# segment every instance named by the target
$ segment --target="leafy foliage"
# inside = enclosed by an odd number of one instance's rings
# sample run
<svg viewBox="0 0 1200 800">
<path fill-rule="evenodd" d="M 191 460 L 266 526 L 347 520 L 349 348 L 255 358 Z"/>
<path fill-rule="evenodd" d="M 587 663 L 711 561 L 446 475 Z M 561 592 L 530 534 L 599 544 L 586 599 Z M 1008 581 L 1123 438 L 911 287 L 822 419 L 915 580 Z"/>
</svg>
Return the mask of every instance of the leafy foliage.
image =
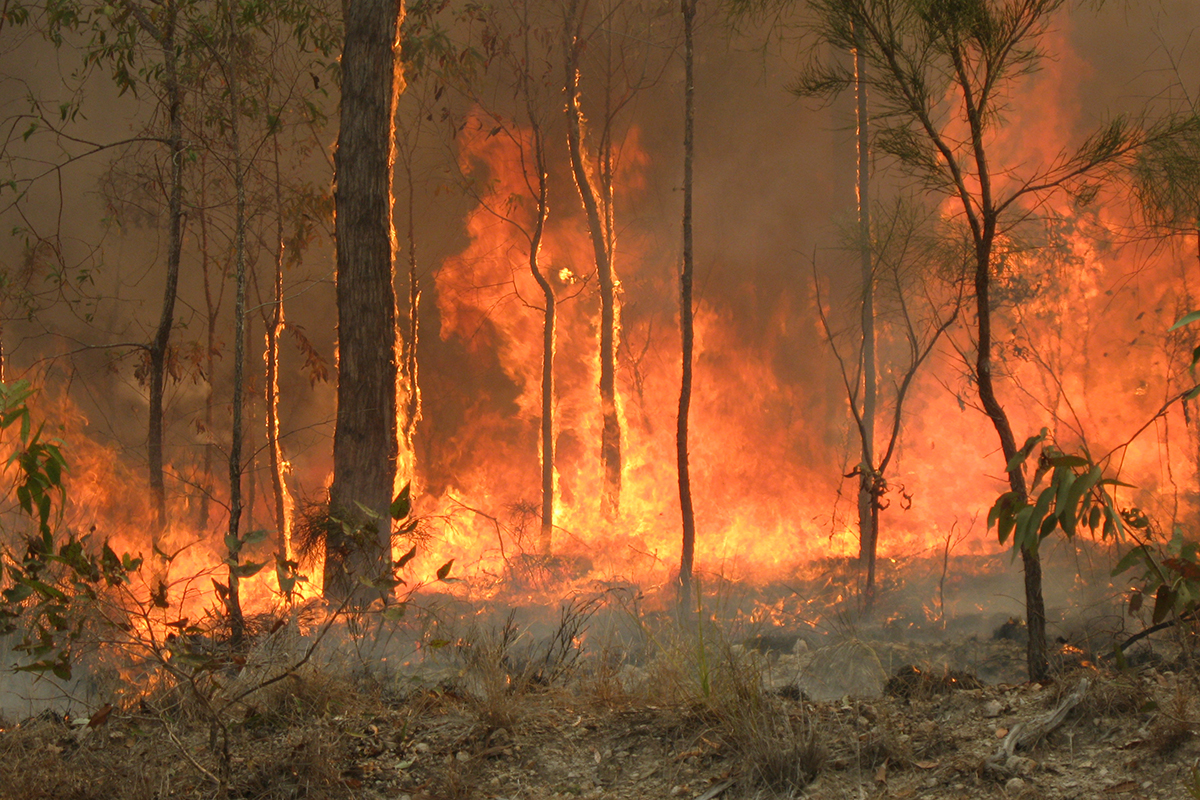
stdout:
<svg viewBox="0 0 1200 800">
<path fill-rule="evenodd" d="M 24 554 L 0 553 L 0 585 L 8 584 L 0 593 L 0 635 L 23 629 L 25 633 L 15 647 L 29 657 L 19 670 L 51 673 L 66 680 L 71 674 L 71 650 L 88 619 L 87 611 L 105 588 L 128 583 L 129 575 L 140 567 L 143 559 L 125 554 L 119 557 L 106 542 L 97 545 L 89 533 L 79 537 L 70 531 L 56 538 L 51 522 L 56 496 L 59 515 L 67 497 L 62 478 L 67 466 L 59 442 L 42 439 L 43 426 L 32 429 L 32 417 L 28 403 L 34 391 L 26 381 L 0 385 L 0 430 L 17 429 L 17 441 L 6 463 L 20 511 L 35 524 L 37 533 L 27 538 Z"/>
<path fill-rule="evenodd" d="M 1071 538 L 1082 527 L 1120 541 L 1129 529 L 1144 530 L 1150 524 L 1143 512 L 1135 508 L 1119 509 L 1110 488 L 1130 485 L 1110 477 L 1104 477 L 1102 468 L 1086 455 L 1065 454 L 1048 441 L 1048 431 L 1044 427 L 1038 435 L 1030 437 L 1007 464 L 1006 471 L 1026 470 L 1026 465 L 1038 444 L 1043 445 L 1034 465 L 1027 496 L 1011 491 L 1001 494 L 988 513 L 988 526 L 997 528 L 998 539 L 1002 545 L 1011 537 L 1013 549 L 1036 553 L 1041 541 L 1058 529 Z"/>
</svg>

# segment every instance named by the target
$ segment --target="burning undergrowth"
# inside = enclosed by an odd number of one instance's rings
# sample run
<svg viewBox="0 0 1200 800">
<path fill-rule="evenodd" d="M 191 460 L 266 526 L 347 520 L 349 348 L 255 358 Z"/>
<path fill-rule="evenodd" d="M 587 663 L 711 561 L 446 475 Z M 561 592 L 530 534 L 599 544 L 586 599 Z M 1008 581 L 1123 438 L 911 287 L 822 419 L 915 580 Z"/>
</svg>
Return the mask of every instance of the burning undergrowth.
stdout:
<svg viewBox="0 0 1200 800">
<path fill-rule="evenodd" d="M 679 612 L 653 592 L 613 586 L 556 605 L 473 601 L 463 591 L 414 594 L 401 615 L 380 610 L 351 613 L 315 603 L 280 607 L 256 620 L 244 642 L 233 646 L 217 626 L 174 642 L 162 661 L 143 657 L 137 673 L 98 652 L 87 680 L 72 687 L 68 715 L 53 710 L 27 716 L 9 705 L 0 728 L 0 797 L 156 797 L 167 791 L 178 797 L 337 798 L 597 797 L 844 797 L 880 790 L 937 798 L 964 795 L 1066 797 L 1087 787 L 1176 786 L 1182 795 L 1194 746 L 1190 694 L 1196 680 L 1187 639 L 1168 629 L 1140 643 L 1152 657 L 1116 663 L 1104 651 L 1122 633 L 1088 600 L 1056 619 L 1057 636 L 1098 617 L 1109 621 L 1107 641 L 1058 646 L 1061 660 L 1052 687 L 1022 683 L 1023 646 L 994 609 L 913 624 L 895 618 L 856 619 L 819 573 L 791 587 L 744 587 L 709 577 L 694 610 Z M 998 763 L 992 757 L 999 737 L 1045 718 L 1074 696 L 1057 727 Z M 826 594 L 826 616 L 781 625 L 766 605 L 803 593 Z M 1072 695 L 1084 675 L 1090 679 L 1085 693 Z M 881 599 L 903 599 L 895 584 Z"/>
</svg>

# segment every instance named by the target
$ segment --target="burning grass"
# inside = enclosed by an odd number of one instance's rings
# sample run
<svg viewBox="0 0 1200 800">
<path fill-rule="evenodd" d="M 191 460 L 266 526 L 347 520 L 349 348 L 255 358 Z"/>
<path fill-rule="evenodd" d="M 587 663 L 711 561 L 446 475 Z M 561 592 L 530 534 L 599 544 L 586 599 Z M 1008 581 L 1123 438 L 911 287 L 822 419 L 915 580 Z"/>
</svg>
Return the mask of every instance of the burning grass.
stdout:
<svg viewBox="0 0 1200 800">
<path fill-rule="evenodd" d="M 423 620 L 359 628 L 370 641 L 354 643 L 343 622 L 325 637 L 326 652 L 297 667 L 290 659 L 307 635 L 299 626 L 258 634 L 245 667 L 221 672 L 226 693 L 241 697 L 224 720 L 228 741 L 215 728 L 204 696 L 187 683 L 150 689 L 93 724 L 48 713 L 0 731 L 0 796 L 4 798 L 212 797 L 214 790 L 245 798 L 522 798 L 779 797 L 850 798 L 863 792 L 935 798 L 1012 796 L 1018 788 L 981 770 L 999 734 L 1059 703 L 1063 690 L 1032 685 L 981 686 L 951 672 L 906 668 L 892 676 L 910 691 L 815 701 L 795 687 L 801 653 L 765 652 L 730 638 L 727 626 L 644 614 L 632 625 L 630 604 L 597 602 L 566 604 L 552 620 L 521 624 L 517 614 L 444 617 L 434 626 Z M 1088 673 L 1093 686 L 1062 728 L 1014 765 L 1024 790 L 1040 797 L 1074 797 L 1087 786 L 1107 789 L 1150 780 L 1185 797 L 1180 767 L 1200 755 L 1191 737 L 1194 672 L 1165 673 L 1148 666 L 1139 672 Z M 814 648 L 839 663 L 871 646 L 864 638 Z M 421 636 L 421 649 L 406 653 L 400 639 Z M 1069 689 L 1078 681 L 1066 674 L 1059 685 Z"/>
<path fill-rule="evenodd" d="M 883 594 L 891 612 L 872 622 L 855 617 L 834 583 L 816 572 L 809 583 L 774 588 L 708 580 L 696 609 L 682 614 L 660 597 L 627 584 L 599 584 L 550 610 L 529 600 L 517 607 L 506 601 L 530 596 L 523 582 L 475 601 L 467 582 L 412 596 L 404 608 L 332 612 L 315 601 L 251 618 L 250 639 L 235 648 L 225 639 L 219 618 L 139 660 L 96 652 L 76 690 L 78 717 L 34 716 L 0 731 L 0 800 L 52 797 L 397 798 L 501 798 L 785 797 L 844 798 L 880 794 L 942 798 L 1018 796 L 1015 778 L 1037 797 L 1072 797 L 1093 786 L 1184 786 L 1178 766 L 1200 757 L 1191 698 L 1195 683 L 1188 638 L 1167 630 L 1140 644 L 1156 654 L 1123 669 L 1091 655 L 1105 649 L 1096 627 L 1059 619 L 1061 663 L 1074 665 L 1055 686 L 1026 685 L 1020 680 L 1023 645 L 998 633 L 1006 614 L 981 612 L 971 623 L 961 609 L 950 619 L 920 615 L 922 586 L 916 581 Z M 1014 760 L 1001 780 L 986 767 L 1000 737 L 1059 703 L 1084 674 L 1091 687 L 1060 729 Z M 1107 608 L 1086 606 L 1088 620 L 1106 619 Z M 1087 666 L 1080 666 L 1073 642 L 1087 644 Z"/>
</svg>

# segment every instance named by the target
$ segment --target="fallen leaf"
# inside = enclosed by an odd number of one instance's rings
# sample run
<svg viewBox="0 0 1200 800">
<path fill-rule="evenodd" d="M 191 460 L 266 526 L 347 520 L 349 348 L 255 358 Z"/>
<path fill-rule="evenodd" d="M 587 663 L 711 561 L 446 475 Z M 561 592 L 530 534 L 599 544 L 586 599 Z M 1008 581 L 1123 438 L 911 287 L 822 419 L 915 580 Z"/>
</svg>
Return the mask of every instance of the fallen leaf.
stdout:
<svg viewBox="0 0 1200 800">
<path fill-rule="evenodd" d="M 1005 737 L 1009 733 L 1008 729 L 1001 727 L 1003 728 L 997 728 L 995 732 L 995 738 L 1001 739 Z"/>
<path fill-rule="evenodd" d="M 887 782 L 887 761 L 885 760 L 878 768 L 875 773 L 874 779 L 876 783 L 883 784 Z"/>
<path fill-rule="evenodd" d="M 934 769 L 938 767 L 939 763 L 935 761 L 918 761 L 914 763 L 916 767 L 927 770 Z"/>
<path fill-rule="evenodd" d="M 1106 788 L 1104 792 L 1113 794 L 1120 793 L 1130 792 L 1137 789 L 1138 785 L 1136 781 L 1128 780 L 1113 785 Z"/>
<path fill-rule="evenodd" d="M 113 709 L 112 704 L 106 704 L 90 716 L 87 728 L 95 728 L 101 726 L 106 722 Z"/>
</svg>

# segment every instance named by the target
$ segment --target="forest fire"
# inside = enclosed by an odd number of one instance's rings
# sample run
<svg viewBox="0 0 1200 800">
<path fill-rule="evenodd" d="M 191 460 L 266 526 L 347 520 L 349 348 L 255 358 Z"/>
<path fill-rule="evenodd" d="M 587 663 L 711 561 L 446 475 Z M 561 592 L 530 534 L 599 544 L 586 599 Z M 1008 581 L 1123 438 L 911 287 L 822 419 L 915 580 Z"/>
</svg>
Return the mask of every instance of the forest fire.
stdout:
<svg viewBox="0 0 1200 800">
<path fill-rule="evenodd" d="M 135 601 L 169 611 L 162 623 L 262 614 L 328 594 L 332 609 L 367 585 L 382 608 L 421 592 L 553 607 L 560 598 L 624 586 L 666 609 L 675 596 L 682 551 L 677 425 L 682 374 L 677 122 L 629 98 L 665 106 L 677 88 L 675 44 L 638 54 L 644 76 L 600 65 L 602 27 L 584 36 L 584 9 L 577 30 L 538 35 L 501 17 L 473 20 L 490 32 L 455 55 L 463 63 L 480 47 L 479 74 L 423 73 L 413 58 L 390 141 L 386 277 L 399 322 L 365 337 L 367 353 L 393 353 L 396 429 L 357 439 L 347 452 L 394 438 L 397 451 L 362 457 L 394 487 L 390 522 L 378 498 L 354 493 L 337 509 L 336 400 L 329 377 L 347 369 L 351 314 L 329 324 L 347 280 L 335 271 L 331 184 L 321 152 L 334 141 L 321 64 L 279 66 L 294 84 L 315 89 L 295 105 L 280 76 L 262 77 L 267 119 L 234 108 L 247 140 L 229 139 L 222 96 L 198 79 L 182 136 L 160 132 L 149 144 L 196 148 L 183 212 L 166 187 L 161 152 L 115 161 L 96 178 L 115 223 L 112 282 L 93 292 L 91 271 L 110 268 L 99 245 L 83 255 L 60 234 L 13 244 L 13 276 L 57 275 L 62 302 L 15 289 L 4 294 L 5 371 L 45 388 L 29 405 L 67 454 L 62 530 L 143 560 Z M 1169 198 L 1145 207 L 1159 146 L 1193 134 L 1172 106 L 1096 127 L 1100 74 L 1084 25 L 1068 15 L 1036 29 L 1038 46 L 1055 57 L 1006 84 L 983 122 L 971 114 L 972 74 L 949 74 L 918 110 L 899 108 L 881 60 L 823 109 L 792 109 L 770 124 L 804 131 L 811 146 L 790 151 L 777 131 L 730 129 L 747 99 L 716 94 L 702 138 L 689 460 L 699 580 L 747 593 L 741 619 L 787 629 L 851 609 L 884 627 L 945 625 L 956 602 L 980 612 L 985 601 L 959 591 L 963 574 L 1013 580 L 1009 534 L 1038 542 L 1079 522 L 1064 503 L 1102 467 L 1073 500 L 1146 538 L 1195 524 L 1200 444 L 1188 365 L 1196 334 L 1170 326 L 1192 309 L 1194 240 L 1173 232 Z M 125 263 L 154 260 L 134 243 L 133 225 L 166 231 L 174 220 L 181 315 L 162 325 L 127 308 L 164 289 L 157 278 L 134 282 Z M 353 573 L 364 534 L 399 530 L 382 576 L 358 574 L 341 590 L 322 585 L 323 552 Z M 14 510 L 8 551 L 17 552 L 39 509 Z M 1003 532 L 1004 494 L 1038 524 Z M 711 45 L 712 72 L 750 70 L 743 58 Z M 880 41 L 843 49 L 826 40 L 836 73 Z M 880 558 L 883 596 L 864 580 L 859 551 Z M 153 425 L 155 357 L 167 403 L 156 435 Z M 864 133 L 855 199 L 854 137 L 842 128 L 852 115 Z M 293 504 L 312 513 L 307 536 L 289 537 Z M 635 19 L 638 36 L 660 36 L 664 22 Z M 869 235 L 835 235 L 853 218 Z M 19 451 L 27 435 L 8 430 L 7 446 Z M 235 311 L 232 280 L 250 291 Z"/>
<path fill-rule="evenodd" d="M 849 797 L 1200 796 L 1200 741 L 1194 706 L 1200 613 L 1200 236 L 1200 127 L 1192 2 L 1076 5 L 1059 0 L 835 0 L 766 7 L 581 0 L 403 3 L 14 0 L 0 12 L 0 169 L 0 439 L 0 800 L 58 797 L 452 798 Z"/>
</svg>

